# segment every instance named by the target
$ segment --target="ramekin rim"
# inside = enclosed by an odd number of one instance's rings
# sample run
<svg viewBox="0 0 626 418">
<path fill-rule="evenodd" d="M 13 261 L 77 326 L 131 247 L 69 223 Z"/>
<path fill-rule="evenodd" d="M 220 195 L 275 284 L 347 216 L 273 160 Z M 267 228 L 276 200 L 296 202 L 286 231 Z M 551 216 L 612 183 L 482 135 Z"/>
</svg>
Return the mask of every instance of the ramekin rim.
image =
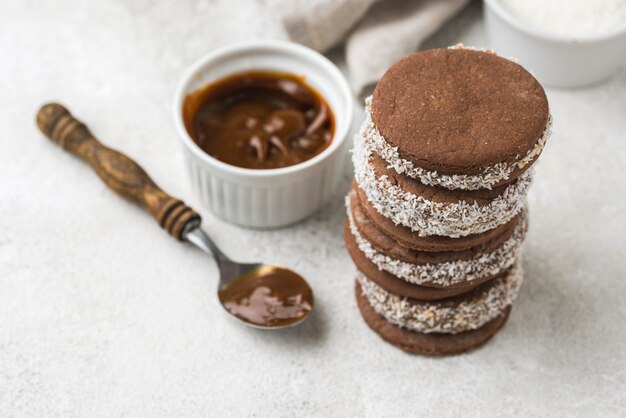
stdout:
<svg viewBox="0 0 626 418">
<path fill-rule="evenodd" d="M 354 99 L 347 81 L 339 69 L 327 58 L 315 50 L 293 42 L 273 39 L 258 39 L 260 40 L 234 42 L 217 48 L 206 54 L 189 67 L 179 82 L 176 88 L 173 108 L 175 125 L 180 141 L 198 158 L 212 167 L 236 175 L 254 177 L 267 177 L 288 175 L 303 171 L 322 162 L 339 150 L 349 135 L 353 117 Z M 274 49 L 294 55 L 304 56 L 318 63 L 322 69 L 333 78 L 340 91 L 341 96 L 345 99 L 345 117 L 340 126 L 341 130 L 336 130 L 330 145 L 319 154 L 308 160 L 291 166 L 271 169 L 253 169 L 240 167 L 228 164 L 208 155 L 194 142 L 185 128 L 182 116 L 182 106 L 188 84 L 201 69 L 212 61 L 227 54 L 262 48 Z"/>
</svg>

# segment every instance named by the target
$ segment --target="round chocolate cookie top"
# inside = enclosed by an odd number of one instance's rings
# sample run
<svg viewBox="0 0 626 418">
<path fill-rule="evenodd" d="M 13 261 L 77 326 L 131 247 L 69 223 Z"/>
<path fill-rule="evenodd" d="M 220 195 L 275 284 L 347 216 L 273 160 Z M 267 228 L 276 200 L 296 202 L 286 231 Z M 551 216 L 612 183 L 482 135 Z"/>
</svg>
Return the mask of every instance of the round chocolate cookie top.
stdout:
<svg viewBox="0 0 626 418">
<path fill-rule="evenodd" d="M 526 157 L 541 139 L 549 121 L 549 109 L 545 92 L 537 80 L 520 65 L 488 52 L 458 48 L 426 50 L 406 57 L 390 68 L 377 84 L 371 103 L 371 115 L 374 125 L 389 144 L 397 149 L 400 156 L 423 169 L 448 175 L 461 174 L 473 175 L 499 164 L 514 164 Z"/>
</svg>

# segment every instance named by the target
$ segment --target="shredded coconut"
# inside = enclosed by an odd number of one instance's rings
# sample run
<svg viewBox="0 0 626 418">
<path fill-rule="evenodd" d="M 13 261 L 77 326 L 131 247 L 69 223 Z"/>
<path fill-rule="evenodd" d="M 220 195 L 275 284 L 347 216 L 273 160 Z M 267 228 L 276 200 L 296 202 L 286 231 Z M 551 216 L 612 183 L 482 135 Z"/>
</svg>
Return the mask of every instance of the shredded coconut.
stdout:
<svg viewBox="0 0 626 418">
<path fill-rule="evenodd" d="M 570 37 L 595 36 L 606 34 L 617 29 L 626 27 L 626 0 L 522 0 L 499 0 L 505 9 L 516 19 L 536 29 L 557 35 Z"/>
<path fill-rule="evenodd" d="M 521 246 L 527 230 L 527 220 L 524 212 L 511 237 L 494 250 L 490 252 L 480 253 L 468 260 L 460 260 L 435 264 L 415 264 L 392 258 L 376 250 L 371 243 L 364 238 L 357 229 L 351 208 L 349 197 L 346 197 L 347 214 L 350 230 L 356 241 L 359 250 L 373 263 L 380 269 L 408 282 L 416 285 L 431 284 L 443 286 L 449 286 L 461 283 L 465 283 L 475 280 L 499 274 L 513 265 L 521 252 Z"/>
<path fill-rule="evenodd" d="M 372 144 L 373 150 L 378 154 L 397 172 L 419 180 L 426 185 L 443 187 L 451 190 L 460 189 L 467 190 L 490 189 L 495 185 L 509 178 L 510 174 L 518 168 L 523 168 L 532 162 L 541 152 L 551 132 L 552 120 L 550 116 L 544 133 L 535 145 L 525 156 L 515 163 L 499 163 L 486 168 L 481 174 L 475 175 L 456 174 L 452 175 L 445 175 L 418 167 L 411 161 L 401 158 L 397 147 L 392 147 L 385 139 L 375 126 L 371 117 L 371 96 L 366 99 L 365 112 L 366 116 L 359 134 L 363 139 Z"/>
<path fill-rule="evenodd" d="M 512 304 L 516 298 L 523 280 L 522 270 L 520 264 L 516 264 L 508 274 L 484 292 L 468 300 L 463 301 L 454 306 L 450 306 L 449 302 L 428 302 L 411 300 L 388 292 L 360 273 L 356 276 L 362 292 L 375 311 L 389 322 L 403 328 L 422 333 L 437 333 L 454 334 L 479 328 L 502 314 L 506 308 Z"/>
<path fill-rule="evenodd" d="M 385 174 L 378 178 L 370 161 L 374 146 L 370 139 L 361 133 L 368 128 L 364 125 L 354 139 L 353 159 L 356 181 L 366 194 L 368 199 L 377 211 L 394 222 L 409 228 L 420 236 L 438 235 L 442 236 L 457 237 L 485 232 L 507 222 L 521 211 L 524 205 L 526 193 L 532 178 L 532 170 L 528 170 L 513 183 L 504 189 L 503 193 L 486 205 L 461 201 L 454 203 L 433 202 L 419 195 L 414 195 L 391 183 Z"/>
</svg>

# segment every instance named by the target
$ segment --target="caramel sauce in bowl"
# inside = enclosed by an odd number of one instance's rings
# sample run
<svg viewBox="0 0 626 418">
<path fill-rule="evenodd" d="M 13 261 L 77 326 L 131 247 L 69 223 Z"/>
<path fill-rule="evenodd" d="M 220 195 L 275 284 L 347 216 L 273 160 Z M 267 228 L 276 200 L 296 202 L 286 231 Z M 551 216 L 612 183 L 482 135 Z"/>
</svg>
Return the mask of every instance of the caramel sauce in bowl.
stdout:
<svg viewBox="0 0 626 418">
<path fill-rule="evenodd" d="M 244 226 L 259 228 L 275 228 L 295 223 L 311 215 L 332 196 L 347 160 L 348 141 L 353 115 L 353 98 L 347 83 L 340 71 L 322 55 L 301 45 L 282 41 L 254 41 L 231 45 L 212 52 L 193 66 L 183 78 L 177 90 L 174 106 L 174 118 L 194 192 L 201 203 L 221 219 Z M 249 88 L 239 108 L 236 102 L 242 97 L 226 100 L 217 93 L 233 92 L 247 83 Z M 247 81 L 237 80 L 241 75 L 256 76 Z M 274 78 L 269 83 L 261 77 L 259 86 L 259 75 Z M 255 96 L 260 90 L 273 93 Z M 228 81 L 227 88 L 221 82 Z"/>
<path fill-rule="evenodd" d="M 330 145 L 335 129 L 334 115 L 323 97 L 306 82 L 303 76 L 269 71 L 250 71 L 235 74 L 213 82 L 186 96 L 183 108 L 185 127 L 196 144 L 209 155 L 228 164 L 249 169 L 273 169 L 295 165 L 312 158 L 319 154 Z"/>
</svg>

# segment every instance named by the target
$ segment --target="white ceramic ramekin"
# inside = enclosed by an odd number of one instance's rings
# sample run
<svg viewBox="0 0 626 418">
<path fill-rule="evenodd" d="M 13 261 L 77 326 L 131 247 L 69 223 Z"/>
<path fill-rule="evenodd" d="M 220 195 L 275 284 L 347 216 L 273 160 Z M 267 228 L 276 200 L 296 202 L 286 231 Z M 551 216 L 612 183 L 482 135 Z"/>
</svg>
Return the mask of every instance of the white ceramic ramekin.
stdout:
<svg viewBox="0 0 626 418">
<path fill-rule="evenodd" d="M 345 163 L 350 127 L 353 115 L 353 98 L 347 82 L 336 66 L 319 53 L 297 44 L 282 41 L 264 40 L 233 44 L 211 52 L 192 67 L 183 78 L 177 90 L 174 103 L 174 117 L 177 130 L 182 143 L 193 189 L 205 206 L 222 219 L 244 226 L 262 228 L 278 227 L 294 223 L 312 214 L 332 195 Z M 190 137 L 184 125 L 182 114 L 183 102 L 187 94 L 228 75 L 247 70 L 272 70 L 300 75 L 326 99 L 334 114 L 336 125 L 335 134 L 330 146 L 314 158 L 293 166 L 275 169 L 257 170 L 242 168 L 223 163 L 202 151 Z"/>
<path fill-rule="evenodd" d="M 485 0 L 484 15 L 491 48 L 504 57 L 515 59 L 533 73 L 542 84 L 557 87 L 573 87 L 587 85 L 603 80 L 619 69 L 626 62 L 626 21 L 622 28 L 602 36 L 571 38 L 555 35 L 532 28 L 513 16 L 496 0 Z"/>
</svg>

